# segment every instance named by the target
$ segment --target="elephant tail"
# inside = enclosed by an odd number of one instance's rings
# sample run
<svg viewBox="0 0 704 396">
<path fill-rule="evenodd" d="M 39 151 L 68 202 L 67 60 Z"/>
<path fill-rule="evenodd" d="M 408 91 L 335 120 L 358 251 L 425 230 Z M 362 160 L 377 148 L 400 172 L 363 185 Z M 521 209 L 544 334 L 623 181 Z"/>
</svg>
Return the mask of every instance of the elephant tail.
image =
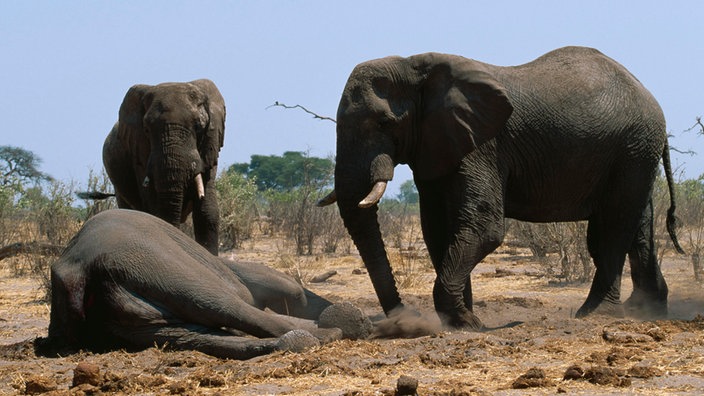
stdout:
<svg viewBox="0 0 704 396">
<path fill-rule="evenodd" d="M 113 193 L 107 193 L 96 191 L 86 191 L 84 192 L 77 192 L 76 194 L 79 198 L 89 200 L 87 199 L 97 200 L 101 200 L 106 199 L 110 197 L 114 197 L 116 195 Z"/>
<path fill-rule="evenodd" d="M 675 200 L 675 193 L 674 182 L 672 174 L 669 149 L 669 145 L 666 140 L 662 156 L 665 175 L 667 181 L 670 198 L 670 206 L 667 212 L 666 227 L 676 251 L 681 254 L 685 254 L 685 253 L 678 241 L 676 233 L 676 229 L 678 225 L 678 220 L 675 214 L 676 205 Z"/>
</svg>

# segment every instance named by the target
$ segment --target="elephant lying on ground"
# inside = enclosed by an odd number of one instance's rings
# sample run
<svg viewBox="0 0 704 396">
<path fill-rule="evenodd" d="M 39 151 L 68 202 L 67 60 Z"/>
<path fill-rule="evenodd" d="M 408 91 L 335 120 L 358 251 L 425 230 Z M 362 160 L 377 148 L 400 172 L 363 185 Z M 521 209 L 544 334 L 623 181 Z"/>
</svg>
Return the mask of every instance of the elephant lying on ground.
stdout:
<svg viewBox="0 0 704 396">
<path fill-rule="evenodd" d="M 675 202 L 664 115 L 656 100 L 628 70 L 595 49 L 565 46 L 524 65 L 500 67 L 453 55 L 429 53 L 407 57 L 389 57 L 361 63 L 353 70 L 342 93 L 337 115 L 337 145 L 334 192 L 320 201 L 321 206 L 337 201 L 341 216 L 364 261 L 381 305 L 387 315 L 403 307 L 377 222 L 377 205 L 398 163 L 410 165 L 419 194 L 422 232 L 437 275 L 433 292 L 435 308 L 447 326 L 481 328 L 483 323 L 472 312 L 471 270 L 486 256 L 503 242 L 506 217 L 533 222 L 588 221 L 588 248 L 597 268 L 588 297 L 577 313 L 578 318 L 595 312 L 624 315 L 620 299 L 621 278 L 626 254 L 630 261 L 633 292 L 626 304 L 633 312 L 666 315 L 668 290 L 659 267 L 653 235 L 652 187 L 662 158 L 671 199 L 666 225 L 675 247 L 680 250 L 674 231 Z"/>
<path fill-rule="evenodd" d="M 311 345 L 341 337 L 351 327 L 349 320 L 339 326 L 329 322 L 326 326 L 344 328 L 316 328 L 312 321 L 338 306 L 299 286 L 292 278 L 263 265 L 250 263 L 242 264 L 214 256 L 176 228 L 153 216 L 137 211 L 116 209 L 101 213 L 88 220 L 51 268 L 52 298 L 48 345 L 64 345 L 102 350 L 120 347 L 134 347 L 143 348 L 166 344 L 173 348 L 198 350 L 218 357 L 244 359 L 282 349 L 298 350 Z M 349 312 L 336 313 L 349 319 Z"/>
<path fill-rule="evenodd" d="M 226 113 L 224 100 L 214 83 L 206 79 L 183 83 L 164 83 L 152 86 L 141 84 L 132 86 L 126 94 L 119 110 L 119 119 L 106 138 L 103 148 L 103 162 L 108 175 L 114 186 L 118 207 L 145 211 L 159 217 L 177 227 L 192 213 L 195 239 L 214 255 L 218 255 L 218 239 L 219 211 L 215 188 L 219 152 L 224 143 L 225 121 Z M 85 194 L 80 195 L 89 198 L 103 198 L 100 194 Z"/>
</svg>

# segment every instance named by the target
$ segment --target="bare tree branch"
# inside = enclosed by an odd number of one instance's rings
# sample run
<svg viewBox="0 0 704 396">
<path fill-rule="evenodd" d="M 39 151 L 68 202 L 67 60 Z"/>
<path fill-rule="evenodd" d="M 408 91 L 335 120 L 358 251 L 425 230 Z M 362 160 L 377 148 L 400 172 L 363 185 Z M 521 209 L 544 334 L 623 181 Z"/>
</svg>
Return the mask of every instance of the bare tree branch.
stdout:
<svg viewBox="0 0 704 396">
<path fill-rule="evenodd" d="M 37 242 L 20 242 L 5 246 L 0 249 L 0 260 L 20 254 L 24 254 L 27 253 L 53 256 L 57 256 L 61 254 L 64 248 L 65 247 L 56 245 Z"/>
<path fill-rule="evenodd" d="M 309 110 L 303 106 L 298 104 L 291 106 L 275 101 L 276 102 L 272 105 L 268 106 L 267 109 L 273 107 L 282 107 L 286 109 L 293 109 L 298 108 L 309 114 L 311 114 L 316 119 L 332 121 L 334 124 L 337 121 L 333 118 L 325 116 L 322 116 L 314 112 Z"/>
<path fill-rule="evenodd" d="M 695 151 L 691 150 L 681 150 L 674 146 L 670 145 L 669 148 L 672 151 L 679 153 L 679 154 L 688 155 L 692 156 L 697 154 Z"/>
<path fill-rule="evenodd" d="M 687 129 L 682 132 L 684 133 L 689 132 L 694 130 L 698 128 L 697 134 L 704 135 L 704 124 L 701 117 L 696 117 L 696 121 L 694 125 Z M 670 145 L 670 150 L 678 153 L 692 156 L 697 154 L 697 152 L 693 150 L 681 150 L 674 146 Z M 668 139 L 675 136 L 672 134 L 668 133 Z"/>
<path fill-rule="evenodd" d="M 701 117 L 696 117 L 696 121 L 694 125 L 691 127 L 685 130 L 685 132 L 688 132 L 693 130 L 697 128 L 698 127 L 699 129 L 698 134 L 704 135 L 704 125 L 702 122 L 702 121 Z"/>
</svg>

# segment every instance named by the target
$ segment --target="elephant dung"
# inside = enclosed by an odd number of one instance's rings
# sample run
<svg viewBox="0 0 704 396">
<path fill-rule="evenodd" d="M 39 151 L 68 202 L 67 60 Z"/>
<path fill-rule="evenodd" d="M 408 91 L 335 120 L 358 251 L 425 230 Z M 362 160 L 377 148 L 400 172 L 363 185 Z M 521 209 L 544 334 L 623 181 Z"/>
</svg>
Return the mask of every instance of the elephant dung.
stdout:
<svg viewBox="0 0 704 396">
<path fill-rule="evenodd" d="M 94 386 L 98 386 L 102 380 L 100 370 L 97 365 L 85 362 L 80 362 L 74 370 L 73 385 L 75 387 L 84 384 L 89 384 Z"/>
</svg>

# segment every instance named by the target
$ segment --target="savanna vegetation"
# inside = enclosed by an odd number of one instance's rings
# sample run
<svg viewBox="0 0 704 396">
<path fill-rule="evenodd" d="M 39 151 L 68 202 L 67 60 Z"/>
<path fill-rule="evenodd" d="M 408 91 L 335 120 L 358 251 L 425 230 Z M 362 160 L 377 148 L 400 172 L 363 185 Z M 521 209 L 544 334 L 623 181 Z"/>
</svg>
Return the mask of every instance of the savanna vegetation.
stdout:
<svg viewBox="0 0 704 396">
<path fill-rule="evenodd" d="M 195 394 L 400 394 L 401 383 L 416 381 L 419 394 L 492 394 L 530 387 L 541 387 L 537 393 L 606 394 L 702 393 L 702 377 L 702 248 L 704 244 L 704 177 L 685 178 L 681 169 L 677 170 L 678 236 L 688 255 L 678 256 L 670 247 L 663 220 L 670 201 L 665 181 L 658 179 L 654 193 L 655 227 L 663 271 L 670 287 L 669 307 L 672 317 L 667 320 L 642 321 L 619 318 L 574 319 L 573 309 L 587 294 L 593 268 L 585 246 L 586 223 L 532 224 L 509 221 L 505 243 L 474 271 L 475 309 L 492 330 L 485 332 L 442 332 L 424 337 L 335 342 L 300 354 L 279 352 L 257 360 L 228 361 L 189 351 L 171 351 L 164 345 L 137 352 L 80 353 L 57 357 L 41 357 L 34 352 L 35 340 L 45 336 L 48 322 L 49 264 L 89 216 L 115 206 L 114 200 L 86 201 L 77 198 L 76 191 L 112 191 L 105 173 L 93 171 L 85 182 L 57 181 L 41 170 L 41 161 L 35 154 L 19 147 L 0 147 L 0 253 L 3 275 L 0 279 L 0 337 L 0 394 Z M 253 155 L 249 162 L 223 167 L 217 179 L 221 219 L 221 256 L 262 262 L 293 275 L 298 281 L 332 301 L 349 301 L 383 325 L 377 298 L 334 205 L 319 209 L 314 203 L 332 189 L 333 158 L 315 158 L 305 152 L 287 152 L 280 155 Z M 422 238 L 419 221 L 418 194 L 410 179 L 380 203 L 379 219 L 396 280 L 406 302 L 422 313 L 412 324 L 433 327 L 432 304 L 433 271 Z M 690 132 L 704 134 L 700 120 Z M 87 371 L 96 374 L 86 381 Z M 188 222 L 182 228 L 190 233 Z"/>
<path fill-rule="evenodd" d="M 217 180 L 221 218 L 221 250 L 237 249 L 257 237 L 279 238 L 281 260 L 293 262 L 297 256 L 350 254 L 354 249 L 334 205 L 322 208 L 316 207 L 316 201 L 331 190 L 333 182 L 334 159 L 313 157 L 304 152 L 289 151 L 280 155 L 252 155 L 249 162 L 232 164 L 221 172 Z M 113 200 L 91 201 L 78 199 L 74 192 L 83 190 L 108 191 L 112 188 L 105 172 L 92 172 L 84 183 L 60 181 L 40 170 L 41 160 L 34 153 L 18 147 L 1 146 L 0 153 L 0 259 L 18 256 L 8 261 L 15 276 L 38 276 L 49 291 L 48 269 L 52 259 L 91 215 L 116 206 Z M 594 270 L 586 246 L 586 222 L 534 224 L 508 220 L 507 249 L 527 248 L 544 269 L 545 274 L 561 282 L 589 282 Z M 379 207 L 380 222 L 392 263 L 397 271 L 400 287 L 413 284 L 417 268 L 431 265 L 424 249 L 419 221 L 418 195 L 412 180 L 402 183 L 398 195 L 385 198 Z M 682 171 L 676 186 L 679 223 L 679 236 L 692 263 L 692 275 L 700 282 L 704 277 L 701 256 L 704 251 L 704 175 L 691 179 L 682 178 Z M 665 234 L 664 220 L 669 201 L 667 186 L 663 178 L 658 178 L 654 193 L 655 228 L 660 242 L 660 253 L 664 254 L 670 247 L 671 242 Z M 704 134 L 702 122 L 698 119 L 692 129 L 697 133 Z M 183 231 L 190 232 L 187 223 Z"/>
</svg>

